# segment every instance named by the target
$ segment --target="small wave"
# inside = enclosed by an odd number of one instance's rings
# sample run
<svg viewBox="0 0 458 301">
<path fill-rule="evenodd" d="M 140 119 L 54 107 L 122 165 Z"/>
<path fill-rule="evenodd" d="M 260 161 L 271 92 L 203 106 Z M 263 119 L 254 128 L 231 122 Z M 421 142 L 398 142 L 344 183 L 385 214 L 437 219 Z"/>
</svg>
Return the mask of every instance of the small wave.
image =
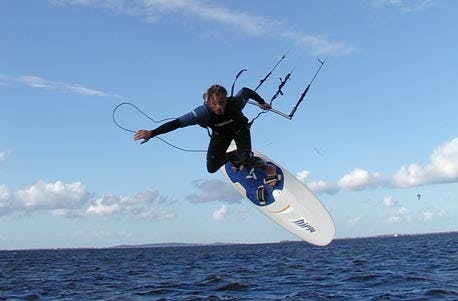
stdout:
<svg viewBox="0 0 458 301">
<path fill-rule="evenodd" d="M 232 283 L 226 284 L 222 286 L 217 288 L 216 291 L 239 291 L 244 290 L 248 288 L 249 287 L 243 284 L 237 283 L 239 282 L 236 282 Z"/>
<path fill-rule="evenodd" d="M 426 291 L 424 294 L 427 296 L 436 296 L 453 295 L 458 295 L 458 293 L 454 291 L 445 290 L 441 289 L 433 289 Z"/>
<path fill-rule="evenodd" d="M 206 283 L 218 283 L 222 281 L 223 279 L 223 277 L 219 275 L 211 275 L 211 276 L 206 278 L 203 282 Z"/>
<path fill-rule="evenodd" d="M 40 296 L 37 294 L 33 293 L 31 294 L 25 295 L 20 297 L 20 299 L 25 300 L 36 300 L 40 299 Z"/>
<path fill-rule="evenodd" d="M 350 276 L 345 279 L 347 281 L 366 281 L 375 279 L 380 277 L 379 275 L 369 274 L 365 275 L 356 275 Z"/>
<path fill-rule="evenodd" d="M 420 281 L 420 282 L 424 281 L 428 281 L 428 279 L 423 277 L 417 276 L 407 276 L 406 275 L 405 280 L 414 282 L 416 281 Z"/>
<path fill-rule="evenodd" d="M 135 288 L 133 293 L 136 295 L 142 296 L 155 295 L 160 295 L 167 294 L 173 291 L 169 288 L 159 287 L 150 285 L 146 285 L 144 286 L 143 286 Z"/>
<path fill-rule="evenodd" d="M 352 265 L 355 266 L 363 266 L 367 264 L 367 261 L 365 260 L 359 259 L 355 259 L 354 261 L 353 259 Z"/>
</svg>

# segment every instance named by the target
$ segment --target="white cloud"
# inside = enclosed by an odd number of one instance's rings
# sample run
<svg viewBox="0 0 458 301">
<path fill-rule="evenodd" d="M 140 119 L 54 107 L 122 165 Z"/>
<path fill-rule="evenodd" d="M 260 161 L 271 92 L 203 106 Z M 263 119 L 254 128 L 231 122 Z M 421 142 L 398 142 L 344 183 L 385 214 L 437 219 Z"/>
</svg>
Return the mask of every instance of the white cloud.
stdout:
<svg viewBox="0 0 458 301">
<path fill-rule="evenodd" d="M 220 2 L 216 4 L 203 1 L 193 0 L 134 0 L 130 1 L 110 0 L 49 0 L 50 3 L 57 5 L 82 5 L 106 9 L 121 14 L 136 16 L 147 22 L 155 22 L 163 16 L 169 14 L 174 14 L 186 17 L 191 17 L 201 20 L 229 26 L 240 32 L 257 35 L 268 35 L 277 38 L 287 39 L 301 46 L 313 55 L 333 55 L 331 54 L 344 55 L 349 54 L 355 50 L 352 46 L 341 42 L 334 42 L 323 37 L 290 30 L 283 22 L 252 14 L 235 10 L 222 6 Z"/>
<path fill-rule="evenodd" d="M 158 210 L 157 208 L 151 207 L 149 208 L 141 208 L 136 210 L 135 215 L 140 218 L 148 220 L 171 220 L 176 218 L 177 217 L 176 213 L 170 211 L 164 210 Z"/>
<path fill-rule="evenodd" d="M 321 180 L 313 182 L 308 185 L 311 190 L 318 193 L 337 193 L 340 189 L 351 190 L 356 190 L 371 189 L 379 187 L 398 188 L 407 188 L 433 184 L 456 183 L 458 180 L 458 138 L 453 138 L 452 140 L 444 143 L 435 149 L 430 156 L 430 162 L 425 165 L 414 163 L 407 166 L 402 166 L 397 173 L 391 176 L 383 175 L 377 172 L 371 173 L 361 168 L 357 168 L 341 177 L 336 184 L 329 183 Z M 304 179 L 310 175 L 304 171 L 302 176 L 298 175 L 298 179 Z"/>
<path fill-rule="evenodd" d="M 132 233 L 131 232 L 123 231 L 119 231 L 115 232 L 104 230 L 97 230 L 93 232 L 88 234 L 98 239 L 112 238 L 123 239 L 124 239 L 132 237 Z"/>
<path fill-rule="evenodd" d="M 158 192 L 154 190 L 150 190 L 136 194 L 134 197 L 124 196 L 103 195 L 99 196 L 88 192 L 85 186 L 80 182 L 65 184 L 60 181 L 53 183 L 46 183 L 43 181 L 38 181 L 34 184 L 13 192 L 8 189 L 5 185 L 0 185 L 0 214 L 27 213 L 32 213 L 40 211 L 45 211 L 52 215 L 56 216 L 72 218 L 82 218 L 94 216 L 112 216 L 118 214 L 129 215 L 145 219 L 153 219 L 162 220 L 175 218 L 176 214 L 168 208 L 172 204 L 176 201 L 163 196 Z"/>
<path fill-rule="evenodd" d="M 399 223 L 401 220 L 401 216 L 396 215 L 392 215 L 394 216 L 391 216 L 384 220 L 384 222 L 389 223 Z"/>
<path fill-rule="evenodd" d="M 16 191 L 14 197 L 17 204 L 20 208 L 31 209 L 55 209 L 64 207 L 67 208 L 73 208 L 83 203 L 88 194 L 85 187 L 81 182 L 77 182 L 70 184 L 65 184 L 59 181 L 55 183 L 46 183 L 42 181 L 39 181 L 32 186 Z"/>
<path fill-rule="evenodd" d="M 455 138 L 439 146 L 430 156 L 430 163 L 424 166 L 415 163 L 408 166 L 409 167 L 402 166 L 398 172 L 394 175 L 393 180 L 395 187 L 412 187 L 431 184 L 456 182 L 458 179 L 458 138 Z"/>
<path fill-rule="evenodd" d="M 89 215 L 111 215 L 116 212 L 120 211 L 120 206 L 113 199 L 109 197 L 102 197 L 95 199 L 91 205 L 87 208 L 86 213 Z"/>
<path fill-rule="evenodd" d="M 347 220 L 347 224 L 351 225 L 352 226 L 353 226 L 359 223 L 361 219 L 361 217 L 353 217 L 355 218 L 351 218 Z"/>
<path fill-rule="evenodd" d="M 370 187 L 375 187 L 382 183 L 383 178 L 380 174 L 376 172 L 371 174 L 367 171 L 359 168 L 355 168 L 351 173 L 345 175 L 339 180 L 337 184 L 340 188 L 350 190 L 361 190 Z"/>
<path fill-rule="evenodd" d="M 434 213 L 430 211 L 427 211 L 423 212 L 423 221 L 426 222 L 431 221 L 433 219 Z"/>
<path fill-rule="evenodd" d="M 390 195 L 389 197 L 385 197 L 382 202 L 383 205 L 387 207 L 392 207 L 398 204 L 397 203 Z"/>
<path fill-rule="evenodd" d="M 219 201 L 223 201 L 231 203 L 237 203 L 241 201 L 242 197 L 232 186 L 232 185 L 217 179 L 212 179 L 208 180 L 197 180 L 192 183 L 194 187 L 198 190 L 198 192 L 191 194 L 186 197 L 186 201 L 187 200 L 194 203 L 206 202 Z"/>
<path fill-rule="evenodd" d="M 8 76 L 2 75 L 3 80 L 9 82 L 14 83 L 18 83 L 29 87 L 41 89 L 46 89 L 67 92 L 74 94 L 89 96 L 105 97 L 109 97 L 120 98 L 119 95 L 107 93 L 102 91 L 89 88 L 77 83 L 69 83 L 53 81 L 38 76 L 32 75 L 24 75 L 17 77 Z"/>
<path fill-rule="evenodd" d="M 11 154 L 12 152 L 11 150 L 8 150 L 0 152 L 0 162 L 4 161 L 7 155 Z"/>
<path fill-rule="evenodd" d="M 419 10 L 424 9 L 433 5 L 434 0 L 370 0 L 370 2 L 373 6 L 378 8 L 381 7 L 394 7 L 399 9 L 404 12 L 411 12 Z"/>
<path fill-rule="evenodd" d="M 104 92 L 88 88 L 83 86 L 79 84 L 62 84 L 61 87 L 62 88 L 69 91 L 73 92 L 77 94 L 92 96 L 108 97 L 110 95 Z"/>
<path fill-rule="evenodd" d="M 336 185 L 320 180 L 321 181 L 314 181 L 310 183 L 307 184 L 307 187 L 312 191 L 316 193 L 320 193 L 333 194 L 337 193 L 339 189 L 338 188 Z"/>
<path fill-rule="evenodd" d="M 8 208 L 10 202 L 11 196 L 10 190 L 4 185 L 0 185 L 0 215 L 2 211 Z"/>
<path fill-rule="evenodd" d="M 212 215 L 213 220 L 221 220 L 225 218 L 228 212 L 228 206 L 223 204 L 220 208 L 214 211 Z"/>
<path fill-rule="evenodd" d="M 303 171 L 299 172 L 298 172 L 296 176 L 297 179 L 303 183 L 307 182 L 306 181 L 306 179 L 310 174 L 310 172 L 306 170 Z"/>
<path fill-rule="evenodd" d="M 402 207 L 398 209 L 397 214 L 401 216 L 405 216 L 409 213 L 409 209 L 406 208 L 406 207 Z"/>
<path fill-rule="evenodd" d="M 34 76 L 24 75 L 26 76 L 21 76 L 16 80 L 19 82 L 23 83 L 23 84 L 31 87 L 40 88 L 55 88 L 56 86 L 57 85 L 40 77 Z"/>
<path fill-rule="evenodd" d="M 326 182 L 321 180 L 319 181 L 313 181 L 309 183 L 306 182 L 307 177 L 310 175 L 310 172 L 306 170 L 299 172 L 296 174 L 296 178 L 303 183 L 312 191 L 315 193 L 323 193 L 332 194 L 337 192 L 338 190 L 335 185 Z"/>
<path fill-rule="evenodd" d="M 291 40 L 295 43 L 303 48 L 313 55 L 348 55 L 358 50 L 357 49 L 345 43 L 341 42 L 333 42 L 321 36 L 317 36 L 306 34 L 299 32 L 289 31 L 287 30 L 278 34 L 285 38 L 287 38 Z"/>
<path fill-rule="evenodd" d="M 88 88 L 82 85 L 78 84 L 51 81 L 41 77 L 35 76 L 26 75 L 18 77 L 16 81 L 25 85 L 36 88 L 53 89 L 58 90 L 65 91 L 77 94 L 91 96 L 108 97 L 113 95 L 97 90 Z"/>
<path fill-rule="evenodd" d="M 158 190 L 147 190 L 136 194 L 133 198 L 125 198 L 120 202 L 125 203 L 129 203 L 133 204 L 142 203 L 152 203 L 169 204 L 174 203 L 176 200 L 171 199 L 164 196 L 160 194 Z"/>
<path fill-rule="evenodd" d="M 389 223 L 398 223 L 404 221 L 409 221 L 412 219 L 410 215 L 410 211 L 408 208 L 404 207 L 399 207 L 394 214 L 385 219 L 384 222 Z"/>
</svg>

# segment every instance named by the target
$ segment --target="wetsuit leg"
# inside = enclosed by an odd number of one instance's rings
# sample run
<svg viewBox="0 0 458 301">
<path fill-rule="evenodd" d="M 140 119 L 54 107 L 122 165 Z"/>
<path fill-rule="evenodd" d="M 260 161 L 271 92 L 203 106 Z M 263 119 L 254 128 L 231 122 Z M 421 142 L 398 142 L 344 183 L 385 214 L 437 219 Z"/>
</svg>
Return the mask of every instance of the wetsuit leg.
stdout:
<svg viewBox="0 0 458 301">
<path fill-rule="evenodd" d="M 236 143 L 237 147 L 237 156 L 240 163 L 246 166 L 255 166 L 265 170 L 266 164 L 260 157 L 255 157 L 252 151 L 250 128 L 248 127 L 237 131 L 236 135 L 234 139 Z"/>
<path fill-rule="evenodd" d="M 208 148 L 207 155 L 207 169 L 210 174 L 215 172 L 230 159 L 231 156 L 227 156 L 226 152 L 234 136 L 222 133 L 213 132 L 210 141 Z"/>
</svg>

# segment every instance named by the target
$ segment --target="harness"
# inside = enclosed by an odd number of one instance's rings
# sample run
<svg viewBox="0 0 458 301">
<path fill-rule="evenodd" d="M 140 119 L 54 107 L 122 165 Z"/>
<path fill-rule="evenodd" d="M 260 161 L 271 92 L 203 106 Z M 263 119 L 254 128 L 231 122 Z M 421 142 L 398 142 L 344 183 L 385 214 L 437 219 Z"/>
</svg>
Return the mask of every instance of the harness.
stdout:
<svg viewBox="0 0 458 301">
<path fill-rule="evenodd" d="M 231 100 L 233 98 L 229 98 L 224 111 L 223 115 L 217 115 L 212 112 L 210 112 L 211 117 L 207 125 L 207 128 L 211 128 L 213 133 L 236 133 L 241 129 L 248 128 L 248 119 L 244 116 L 242 112 L 236 108 L 234 104 Z"/>
</svg>

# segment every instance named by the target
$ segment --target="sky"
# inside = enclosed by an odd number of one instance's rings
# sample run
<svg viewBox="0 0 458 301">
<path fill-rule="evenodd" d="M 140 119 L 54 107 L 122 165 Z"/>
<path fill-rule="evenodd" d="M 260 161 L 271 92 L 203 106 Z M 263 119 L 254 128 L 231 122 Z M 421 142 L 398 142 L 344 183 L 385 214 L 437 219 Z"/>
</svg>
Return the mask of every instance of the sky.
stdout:
<svg viewBox="0 0 458 301">
<path fill-rule="evenodd" d="M 292 120 L 270 113 L 262 115 L 252 126 L 253 146 L 292 172 L 311 189 L 328 209 L 336 224 L 336 238 L 362 237 L 376 235 L 458 231 L 458 100 L 458 39 L 456 35 L 457 1 L 416 0 L 288 1 L 132 0 L 19 0 L 0 2 L 0 249 L 107 247 L 123 244 L 141 244 L 171 242 L 213 242 L 258 243 L 298 239 L 262 214 L 227 183 L 221 173 L 209 174 L 206 169 L 204 152 L 183 152 L 155 139 L 143 145 L 133 141 L 133 134 L 117 127 L 112 120 L 113 109 L 120 103 L 131 102 L 156 121 L 180 116 L 201 105 L 203 92 L 212 84 L 219 83 L 229 89 L 238 71 L 246 69 L 234 86 L 254 88 L 285 53 L 285 58 L 258 91 L 268 101 L 273 96 L 282 78 L 294 71 L 272 107 L 288 113 L 312 78 L 319 65 L 318 59 L 327 60 Z M 209 139 L 206 130 L 196 126 L 176 130 L 161 137 L 183 149 L 206 150 Z M 131 106 L 121 106 L 116 112 L 116 120 L 129 130 L 150 129 L 159 126 Z M 251 120 L 258 112 L 257 107 L 247 106 L 243 112 Z"/>
</svg>

